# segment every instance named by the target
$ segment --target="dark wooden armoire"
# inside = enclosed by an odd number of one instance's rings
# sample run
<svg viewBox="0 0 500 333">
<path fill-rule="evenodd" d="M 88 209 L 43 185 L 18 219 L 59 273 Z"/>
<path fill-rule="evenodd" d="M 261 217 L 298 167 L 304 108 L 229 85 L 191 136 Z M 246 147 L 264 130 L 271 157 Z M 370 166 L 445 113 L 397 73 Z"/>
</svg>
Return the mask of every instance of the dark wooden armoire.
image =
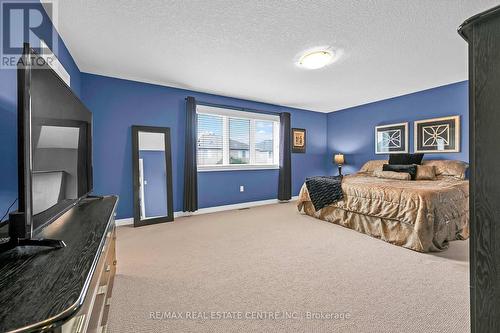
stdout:
<svg viewBox="0 0 500 333">
<path fill-rule="evenodd" d="M 469 43 L 469 72 L 470 162 L 471 167 L 470 174 L 470 272 L 471 304 L 471 333 L 500 332 L 500 6 L 499 6 L 475 16 L 464 22 L 458 32 Z"/>
</svg>

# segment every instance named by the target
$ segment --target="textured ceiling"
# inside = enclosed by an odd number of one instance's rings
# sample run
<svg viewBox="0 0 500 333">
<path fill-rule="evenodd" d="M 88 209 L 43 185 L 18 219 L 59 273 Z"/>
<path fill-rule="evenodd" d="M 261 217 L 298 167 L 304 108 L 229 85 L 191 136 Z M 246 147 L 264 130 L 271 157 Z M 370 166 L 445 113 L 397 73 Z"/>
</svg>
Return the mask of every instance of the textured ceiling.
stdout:
<svg viewBox="0 0 500 333">
<path fill-rule="evenodd" d="M 324 112 L 329 112 L 467 79 L 467 45 L 456 32 L 457 28 L 466 18 L 496 5 L 498 1 L 486 0 L 361 0 L 352 1 L 222 0 L 125 0 L 64 0 L 58 2 L 58 29 L 81 70 L 86 72 L 295 107 Z M 313 71 L 297 68 L 294 62 L 301 51 L 324 44 L 343 53 L 339 60 L 324 69 Z"/>
</svg>

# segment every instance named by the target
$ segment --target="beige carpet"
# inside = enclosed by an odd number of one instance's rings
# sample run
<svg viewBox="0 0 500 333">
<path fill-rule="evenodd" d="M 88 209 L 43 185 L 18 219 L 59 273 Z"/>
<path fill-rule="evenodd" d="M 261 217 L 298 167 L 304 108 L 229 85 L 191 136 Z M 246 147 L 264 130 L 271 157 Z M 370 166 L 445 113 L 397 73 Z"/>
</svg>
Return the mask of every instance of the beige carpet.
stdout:
<svg viewBox="0 0 500 333">
<path fill-rule="evenodd" d="M 409 332 L 469 332 L 468 241 L 454 241 L 447 251 L 437 254 L 422 254 L 398 247 L 342 227 L 299 214 L 293 203 L 288 203 L 181 218 L 172 223 L 139 228 L 119 227 L 117 244 L 118 268 L 111 305 L 108 330 L 112 332 Z"/>
</svg>

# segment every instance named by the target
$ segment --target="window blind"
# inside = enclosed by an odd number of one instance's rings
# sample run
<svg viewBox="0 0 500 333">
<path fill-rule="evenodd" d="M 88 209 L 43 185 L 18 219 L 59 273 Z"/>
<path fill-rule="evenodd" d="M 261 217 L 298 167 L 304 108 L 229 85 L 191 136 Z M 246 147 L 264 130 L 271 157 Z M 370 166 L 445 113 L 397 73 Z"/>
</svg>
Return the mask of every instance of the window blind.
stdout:
<svg viewBox="0 0 500 333">
<path fill-rule="evenodd" d="M 223 164 L 223 117 L 215 115 L 199 114 L 197 116 L 198 131 L 197 160 L 198 165 L 219 165 Z"/>
<path fill-rule="evenodd" d="M 229 117 L 229 164 L 250 164 L 250 119 L 245 119 L 233 118 Z"/>
</svg>

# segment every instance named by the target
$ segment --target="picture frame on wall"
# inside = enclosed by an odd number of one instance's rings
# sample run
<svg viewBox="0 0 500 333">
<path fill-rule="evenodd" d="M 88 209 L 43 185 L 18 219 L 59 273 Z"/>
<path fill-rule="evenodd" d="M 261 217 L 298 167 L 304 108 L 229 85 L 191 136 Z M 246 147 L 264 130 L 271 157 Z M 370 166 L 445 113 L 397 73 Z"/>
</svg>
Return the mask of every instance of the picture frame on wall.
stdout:
<svg viewBox="0 0 500 333">
<path fill-rule="evenodd" d="M 292 153 L 305 153 L 306 151 L 306 130 L 301 128 L 292 128 Z"/>
<path fill-rule="evenodd" d="M 375 154 L 380 154 L 408 153 L 408 121 L 403 123 L 399 123 L 377 126 L 375 128 Z"/>
<path fill-rule="evenodd" d="M 414 149 L 415 153 L 445 153 L 460 152 L 460 116 L 456 115 L 457 116 L 452 116 L 414 121 Z"/>
</svg>

